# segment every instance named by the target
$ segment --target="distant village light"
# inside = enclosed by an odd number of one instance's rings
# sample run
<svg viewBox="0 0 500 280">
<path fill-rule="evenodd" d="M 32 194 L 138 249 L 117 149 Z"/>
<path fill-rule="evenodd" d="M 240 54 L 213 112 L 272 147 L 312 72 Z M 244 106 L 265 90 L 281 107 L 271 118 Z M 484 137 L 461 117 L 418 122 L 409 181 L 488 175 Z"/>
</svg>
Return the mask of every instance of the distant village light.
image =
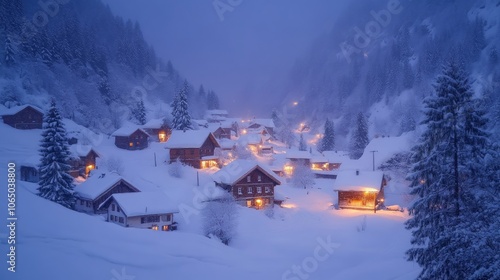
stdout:
<svg viewBox="0 0 500 280">
<path fill-rule="evenodd" d="M 299 103 L 296 101 L 294 101 L 293 104 L 295 106 L 297 106 Z"/>
</svg>

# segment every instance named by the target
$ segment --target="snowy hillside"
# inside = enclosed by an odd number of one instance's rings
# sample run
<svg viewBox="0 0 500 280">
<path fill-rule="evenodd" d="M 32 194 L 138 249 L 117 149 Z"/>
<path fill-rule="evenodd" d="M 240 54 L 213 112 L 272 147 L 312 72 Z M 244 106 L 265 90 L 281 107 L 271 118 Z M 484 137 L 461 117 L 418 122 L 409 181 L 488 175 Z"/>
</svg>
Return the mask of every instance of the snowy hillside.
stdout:
<svg viewBox="0 0 500 280">
<path fill-rule="evenodd" d="M 272 219 L 265 212 L 238 206 L 239 211 L 237 234 L 231 246 L 227 246 L 203 236 L 200 226 L 201 214 L 178 215 L 179 230 L 175 232 L 160 232 L 123 227 L 105 222 L 102 218 L 72 211 L 36 196 L 36 184 L 19 181 L 17 189 L 18 217 L 17 245 L 18 269 L 17 274 L 9 274 L 4 268 L 0 273 L 1 279 L 29 279 L 36 276 L 45 279 L 67 279 L 67 275 L 72 275 L 70 279 L 111 279 L 120 275 L 130 275 L 140 279 L 198 279 L 210 275 L 210 279 L 294 279 L 294 265 L 300 267 L 299 273 L 304 273 L 314 279 L 338 278 L 360 279 L 369 277 L 373 279 L 413 279 L 419 271 L 417 266 L 406 261 L 404 254 L 409 242 L 409 233 L 404 228 L 403 223 L 407 218 L 407 213 L 382 211 L 376 213 L 351 210 L 336 210 L 331 207 L 335 199 L 331 180 L 317 179 L 315 187 L 307 190 L 294 188 L 286 184 L 277 187 L 282 195 L 288 198 L 285 208 L 276 207 Z M 144 191 L 162 191 L 180 206 L 184 205 L 196 207 L 196 194 L 214 186 L 210 176 L 211 170 L 200 172 L 200 187 L 196 186 L 196 170 L 186 167 L 184 178 L 173 178 L 168 175 L 165 159 L 167 154 L 164 143 L 152 143 L 151 147 L 140 151 L 127 151 L 116 148 L 111 139 L 96 137 L 101 141 L 94 143 L 104 162 L 114 157 L 119 158 L 123 165 L 122 176 L 129 178 Z M 1 154 L 2 162 L 17 162 L 37 153 L 40 130 L 21 131 L 0 123 L 0 133 L 10 136 L 1 141 L 4 148 Z M 0 231 L 2 252 L 6 249 L 7 229 L 3 226 Z M 7 174 L 5 164 L 1 169 L 1 174 Z M 1 208 L 7 208 L 6 200 L 2 200 Z M 76 129 L 78 125 L 67 123 L 71 129 Z M 157 157 L 157 166 L 154 165 L 154 152 Z M 99 174 L 100 169 L 92 171 Z"/>
</svg>

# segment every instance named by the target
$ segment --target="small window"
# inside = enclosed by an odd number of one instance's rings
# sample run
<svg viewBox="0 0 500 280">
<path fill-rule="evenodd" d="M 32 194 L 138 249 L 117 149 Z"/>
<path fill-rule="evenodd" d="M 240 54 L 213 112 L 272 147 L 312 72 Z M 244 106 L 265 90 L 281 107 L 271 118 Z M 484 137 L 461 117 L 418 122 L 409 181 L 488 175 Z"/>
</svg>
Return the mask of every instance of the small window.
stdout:
<svg viewBox="0 0 500 280">
<path fill-rule="evenodd" d="M 246 203 L 247 207 L 252 207 L 252 200 L 247 200 Z"/>
<path fill-rule="evenodd" d="M 129 147 L 133 147 L 134 143 L 133 145 L 133 142 L 130 142 L 129 145 Z"/>
<path fill-rule="evenodd" d="M 110 215 L 110 221 L 114 221 L 114 215 Z"/>
<path fill-rule="evenodd" d="M 240 187 L 238 187 L 238 194 L 241 195 L 242 195 L 242 188 Z"/>
<path fill-rule="evenodd" d="M 247 182 L 251 182 L 251 176 L 249 176 L 251 175 L 247 176 Z"/>
<path fill-rule="evenodd" d="M 145 217 L 141 217 L 141 224 L 145 223 L 146 221 Z"/>
<path fill-rule="evenodd" d="M 262 193 L 262 187 L 257 187 L 257 193 L 260 193 L 258 194 Z"/>
<path fill-rule="evenodd" d="M 169 231 L 169 226 L 168 225 L 164 225 L 163 227 L 162 225 L 162 231 Z"/>
<path fill-rule="evenodd" d="M 168 214 L 167 217 L 167 221 L 170 222 L 172 217 L 172 215 Z"/>
<path fill-rule="evenodd" d="M 115 211 L 120 212 L 121 210 L 119 206 L 118 204 L 117 206 L 117 210 Z"/>
<path fill-rule="evenodd" d="M 115 204 L 112 204 L 111 206 L 111 210 L 114 211 L 115 211 Z"/>
<path fill-rule="evenodd" d="M 119 217 L 119 223 L 124 223 L 124 218 L 123 217 Z"/>
<path fill-rule="evenodd" d="M 265 193 L 270 193 L 270 187 L 265 187 Z"/>
<path fill-rule="evenodd" d="M 254 193 L 253 192 L 253 188 L 252 187 L 248 187 L 247 189 L 247 193 L 250 194 Z"/>
<path fill-rule="evenodd" d="M 84 205 L 84 201 L 82 200 L 80 200 L 80 205 Z"/>
<path fill-rule="evenodd" d="M 262 180 L 262 176 L 260 175 L 258 175 L 258 182 L 261 182 Z"/>
</svg>

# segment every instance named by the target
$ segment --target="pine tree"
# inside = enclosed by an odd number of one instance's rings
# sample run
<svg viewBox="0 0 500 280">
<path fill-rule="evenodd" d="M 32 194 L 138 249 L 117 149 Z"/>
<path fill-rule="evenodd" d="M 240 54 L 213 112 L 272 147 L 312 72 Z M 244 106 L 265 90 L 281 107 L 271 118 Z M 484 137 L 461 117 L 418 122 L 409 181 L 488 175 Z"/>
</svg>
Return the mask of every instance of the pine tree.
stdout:
<svg viewBox="0 0 500 280">
<path fill-rule="evenodd" d="M 273 109 L 271 116 L 272 119 L 274 123 L 276 128 L 278 129 L 282 127 L 283 126 L 283 122 L 278 115 L 278 113 L 276 109 Z"/>
<path fill-rule="evenodd" d="M 74 204 L 75 200 L 73 193 L 73 178 L 69 175 L 70 165 L 68 164 L 69 152 L 65 128 L 54 101 L 52 101 L 50 110 L 44 117 L 44 121 L 40 151 L 41 161 L 39 170 L 40 178 L 38 190 L 40 196 L 60 204 L 68 208 L 72 208 Z"/>
<path fill-rule="evenodd" d="M 320 152 L 325 151 L 333 151 L 335 147 L 335 139 L 334 126 L 333 122 L 328 119 L 327 119 L 324 126 L 324 134 L 322 139 L 321 140 L 319 150 Z"/>
<path fill-rule="evenodd" d="M 187 95 L 188 89 L 188 83 L 185 81 L 183 86 L 179 93 L 174 100 L 172 104 L 172 112 L 173 118 L 172 123 L 173 129 L 186 131 L 187 130 L 193 129 L 190 115 L 188 109 L 188 99 Z"/>
<path fill-rule="evenodd" d="M 136 106 L 136 107 L 133 112 L 133 114 L 135 118 L 139 123 L 139 124 L 144 125 L 146 122 L 146 111 L 143 100 L 141 99 Z"/>
<path fill-rule="evenodd" d="M 498 159 L 498 154 L 491 143 L 486 132 L 487 124 L 484 111 L 478 106 L 478 102 L 474 100 L 468 77 L 456 64 L 451 63 L 445 67 L 443 73 L 438 77 L 435 86 L 435 95 L 425 100 L 425 118 L 423 122 L 427 127 L 419 142 L 413 149 L 412 159 L 414 163 L 408 178 L 411 182 L 412 194 L 418 197 L 410 209 L 411 218 L 405 225 L 413 232 L 411 242 L 414 247 L 407 251 L 409 260 L 417 262 L 422 268 L 419 279 L 494 279 L 496 271 L 490 267 L 498 264 L 497 252 L 500 248 L 500 237 L 487 233 L 499 231 L 499 223 L 492 213 L 498 210 L 498 202 L 496 186 L 498 182 L 498 176 L 484 159 L 493 158 Z"/>
<path fill-rule="evenodd" d="M 299 151 L 307 151 L 307 146 L 302 134 L 300 134 L 299 147 L 298 146 Z"/>
<path fill-rule="evenodd" d="M 363 154 L 364 150 L 369 143 L 368 134 L 368 128 L 365 116 L 361 111 L 357 117 L 356 127 L 354 132 L 351 138 L 350 149 L 350 157 L 353 159 L 359 159 Z"/>
<path fill-rule="evenodd" d="M 5 55 L 4 60 L 6 65 L 10 66 L 14 65 L 16 61 L 15 57 L 17 52 L 17 49 L 10 35 L 7 35 L 5 41 Z"/>
<path fill-rule="evenodd" d="M 213 110 L 218 109 L 220 108 L 219 99 L 216 93 L 210 90 L 207 96 L 208 110 Z"/>
</svg>

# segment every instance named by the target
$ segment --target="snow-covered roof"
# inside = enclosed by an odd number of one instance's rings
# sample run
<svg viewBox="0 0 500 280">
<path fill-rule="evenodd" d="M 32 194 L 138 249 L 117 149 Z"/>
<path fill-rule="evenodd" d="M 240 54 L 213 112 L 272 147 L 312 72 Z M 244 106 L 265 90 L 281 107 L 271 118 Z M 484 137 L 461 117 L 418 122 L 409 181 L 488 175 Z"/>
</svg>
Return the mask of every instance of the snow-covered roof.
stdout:
<svg viewBox="0 0 500 280">
<path fill-rule="evenodd" d="M 132 125 L 130 126 L 124 126 L 112 133 L 112 136 L 129 136 L 136 131 L 139 130 L 148 135 L 143 129 L 137 126 L 132 126 Z"/>
<path fill-rule="evenodd" d="M 228 111 L 226 110 L 222 110 L 219 109 L 215 110 L 208 110 L 206 111 L 206 115 L 223 115 L 227 116 L 228 115 Z"/>
<path fill-rule="evenodd" d="M 235 141 L 228 139 L 222 138 L 224 139 L 219 139 L 217 140 L 219 144 L 222 149 L 232 149 L 235 145 Z"/>
<path fill-rule="evenodd" d="M 99 153 L 98 153 L 93 149 L 91 145 L 75 144 L 69 146 L 69 149 L 71 156 L 76 157 L 84 157 L 88 155 L 92 149 L 99 157 Z"/>
<path fill-rule="evenodd" d="M 250 126 L 254 124 L 258 124 L 266 127 L 275 128 L 275 125 L 273 120 L 271 119 L 252 119 L 250 123 Z"/>
<path fill-rule="evenodd" d="M 359 175 L 356 175 L 357 170 L 350 170 L 348 171 L 342 171 L 338 172 L 337 177 L 334 184 L 334 190 L 349 191 L 379 191 L 383 180 L 383 172 L 379 171 L 359 171 Z"/>
<path fill-rule="evenodd" d="M 116 193 L 111 196 L 108 200 L 113 199 L 117 202 L 120 207 L 127 217 L 161 214 L 174 213 L 178 213 L 178 207 L 162 192 L 137 192 L 135 193 Z M 106 201 L 102 204 L 102 205 L 106 204 Z"/>
<path fill-rule="evenodd" d="M 286 158 L 289 159 L 311 159 L 312 157 L 311 153 L 310 153 L 307 151 L 291 150 L 287 150 L 286 153 Z"/>
<path fill-rule="evenodd" d="M 344 151 L 323 151 L 322 153 L 324 157 L 328 160 L 329 163 L 341 163 L 350 159 L 348 153 Z"/>
<path fill-rule="evenodd" d="M 24 166 L 37 168 L 40 162 L 40 156 L 36 155 L 34 155 L 22 159 L 18 161 L 18 163 L 20 166 Z"/>
<path fill-rule="evenodd" d="M 280 178 L 274 173 L 270 167 L 264 165 L 252 160 L 237 159 L 225 166 L 220 170 L 212 175 L 212 178 L 217 182 L 229 185 L 233 185 L 243 178 L 249 173 L 258 168 L 267 175 L 279 184 L 281 184 Z"/>
<path fill-rule="evenodd" d="M 80 197 L 93 200 L 95 199 L 112 187 L 121 180 L 124 178 L 115 173 L 103 173 L 101 174 L 95 174 L 87 179 L 87 180 L 76 186 L 74 190 L 77 194 Z"/>
<path fill-rule="evenodd" d="M 160 118 L 158 119 L 152 119 L 145 123 L 142 127 L 148 129 L 158 129 L 162 127 L 164 123 L 164 119 Z"/>
<path fill-rule="evenodd" d="M 25 104 L 25 105 L 10 107 L 12 108 L 5 109 L 0 111 L 0 115 L 13 115 L 19 112 L 28 107 L 30 107 L 43 114 L 44 112 L 43 110 L 33 105 Z"/>
<path fill-rule="evenodd" d="M 244 134 L 243 136 L 242 134 L 238 140 L 238 142 L 242 145 L 255 145 L 260 144 L 264 141 L 261 134 Z"/>
<path fill-rule="evenodd" d="M 218 148 L 219 145 L 217 141 L 210 131 L 206 130 L 189 130 L 185 131 L 178 130 L 174 130 L 166 144 L 166 147 L 170 149 L 175 148 L 200 148 L 207 139 L 208 137 L 212 137 Z"/>
</svg>

